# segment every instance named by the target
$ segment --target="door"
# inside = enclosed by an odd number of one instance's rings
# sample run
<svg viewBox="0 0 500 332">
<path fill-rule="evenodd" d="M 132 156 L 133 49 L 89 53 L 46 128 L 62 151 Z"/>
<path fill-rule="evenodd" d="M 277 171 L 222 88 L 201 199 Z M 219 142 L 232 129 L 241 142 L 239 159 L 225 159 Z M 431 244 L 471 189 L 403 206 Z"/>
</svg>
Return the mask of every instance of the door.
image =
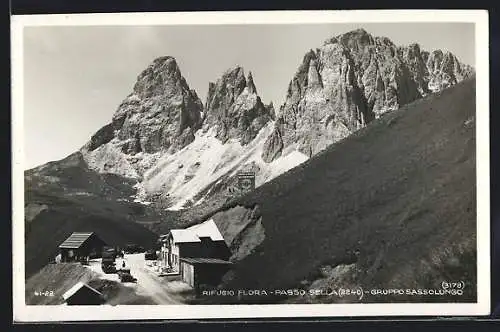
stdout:
<svg viewBox="0 0 500 332">
<path fill-rule="evenodd" d="M 194 266 L 186 263 L 184 262 L 181 263 L 182 267 L 182 277 L 183 281 L 192 287 L 194 287 Z"/>
</svg>

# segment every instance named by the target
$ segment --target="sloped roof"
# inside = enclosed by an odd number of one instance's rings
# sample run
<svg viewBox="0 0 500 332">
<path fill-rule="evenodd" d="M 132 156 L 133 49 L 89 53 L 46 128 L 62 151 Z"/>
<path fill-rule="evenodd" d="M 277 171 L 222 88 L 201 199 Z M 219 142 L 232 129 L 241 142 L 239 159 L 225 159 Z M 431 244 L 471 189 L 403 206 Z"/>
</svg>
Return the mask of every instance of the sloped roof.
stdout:
<svg viewBox="0 0 500 332">
<path fill-rule="evenodd" d="M 185 229 L 174 229 L 170 231 L 170 235 L 171 234 L 175 243 L 196 242 L 201 242 L 200 237 L 209 237 L 213 241 L 224 241 L 224 239 L 213 219 L 210 219 L 202 223 L 192 226 Z"/>
<path fill-rule="evenodd" d="M 96 293 L 97 295 L 102 296 L 103 294 L 90 286 L 81 282 L 77 282 L 76 284 L 63 294 L 63 298 L 65 301 L 72 296 L 79 290 L 83 287 L 85 287 Z"/>
<path fill-rule="evenodd" d="M 64 248 L 75 249 L 80 247 L 86 240 L 92 236 L 93 232 L 73 232 L 61 245 L 60 243 L 59 248 Z"/>
<path fill-rule="evenodd" d="M 224 239 L 213 219 L 210 219 L 200 224 L 195 225 L 188 228 L 186 229 L 195 233 L 199 237 L 209 237 L 214 241 L 223 241 Z"/>
<path fill-rule="evenodd" d="M 198 236 L 194 233 L 186 229 L 174 229 L 170 231 L 173 238 L 174 243 L 195 242 L 201 242 L 201 241 Z"/>
</svg>

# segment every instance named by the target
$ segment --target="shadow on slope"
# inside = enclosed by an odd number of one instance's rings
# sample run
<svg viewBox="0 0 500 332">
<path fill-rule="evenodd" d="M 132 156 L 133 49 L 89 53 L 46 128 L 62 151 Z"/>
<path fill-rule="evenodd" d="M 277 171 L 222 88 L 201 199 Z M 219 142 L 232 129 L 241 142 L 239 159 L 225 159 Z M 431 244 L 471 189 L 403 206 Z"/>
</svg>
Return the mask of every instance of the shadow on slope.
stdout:
<svg viewBox="0 0 500 332">
<path fill-rule="evenodd" d="M 222 287 L 232 289 L 282 289 L 298 287 L 308 289 L 320 281 L 321 287 L 340 287 L 331 273 L 349 265 L 342 281 L 346 287 L 361 287 L 366 290 L 377 288 L 405 288 L 440 287 L 442 281 L 465 281 L 466 291 L 462 297 L 446 297 L 445 301 L 476 301 L 476 251 L 475 80 L 470 80 L 408 105 L 397 111 L 391 112 L 304 163 L 270 182 L 263 185 L 252 193 L 225 206 L 222 211 L 228 211 L 237 206 L 251 208 L 259 206 L 265 238 L 255 251 L 236 264 L 234 270 L 226 275 Z M 365 296 L 365 302 L 389 301 L 427 301 L 432 299 L 415 296 L 392 298 L 377 296 Z M 225 297 L 223 301 L 271 302 L 288 298 L 258 297 L 238 298 Z M 302 299 L 291 301 L 328 302 L 340 299 Z M 321 269 L 332 272 L 321 274 Z"/>
<path fill-rule="evenodd" d="M 94 272 L 78 263 L 65 263 L 63 264 L 49 264 L 37 273 L 27 280 L 25 290 L 26 305 L 54 305 L 64 303 L 63 294 L 78 282 L 87 283 L 98 276 Z"/>
<path fill-rule="evenodd" d="M 83 266 L 78 263 L 61 263 L 59 264 L 49 264 L 28 279 L 26 283 L 25 296 L 26 305 L 57 305 L 64 304 L 63 294 L 78 282 L 87 284 L 102 293 L 107 304 L 113 305 L 120 304 L 148 305 L 155 304 L 153 300 L 145 296 L 138 295 L 133 287 L 128 287 L 125 285 L 115 281 L 99 279 L 97 274 L 90 269 Z"/>
</svg>

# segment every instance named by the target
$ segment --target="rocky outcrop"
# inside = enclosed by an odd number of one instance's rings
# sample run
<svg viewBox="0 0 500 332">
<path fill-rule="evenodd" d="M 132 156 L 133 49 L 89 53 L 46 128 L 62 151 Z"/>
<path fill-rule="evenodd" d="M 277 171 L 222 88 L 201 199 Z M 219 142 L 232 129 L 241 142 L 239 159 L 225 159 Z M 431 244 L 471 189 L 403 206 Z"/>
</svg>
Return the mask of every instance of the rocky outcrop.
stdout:
<svg viewBox="0 0 500 332">
<path fill-rule="evenodd" d="M 428 86 L 428 82 L 429 72 L 427 67 L 426 62 L 418 44 L 414 43 L 406 47 L 398 47 L 398 54 L 403 60 L 406 63 L 411 79 L 416 83 L 418 92 L 423 96 L 431 92 Z"/>
<path fill-rule="evenodd" d="M 281 134 L 285 146 L 295 143 L 300 151 L 310 156 L 318 152 L 332 142 L 344 138 L 351 132 L 364 125 L 365 119 L 372 116 L 370 111 L 365 106 L 362 91 L 355 80 L 355 63 L 344 46 L 338 43 L 327 45 L 320 50 L 311 50 L 304 56 L 302 64 L 289 85 L 285 102 L 282 108 L 277 121 L 281 123 L 281 133 L 275 133 L 269 139 L 274 139 Z M 273 144 L 265 144 L 269 146 L 276 146 Z M 264 154 L 270 154 L 266 150 Z"/>
<path fill-rule="evenodd" d="M 403 47 L 397 47 L 389 38 L 372 36 L 361 28 L 329 39 L 319 48 L 306 53 L 301 64 L 289 85 L 285 101 L 276 119 L 281 123 L 269 137 L 261 157 L 268 162 L 281 155 L 278 150 L 277 138 L 282 137 L 283 148 L 294 144 L 298 150 L 310 156 L 314 155 L 331 144 L 344 138 L 386 112 L 395 109 L 431 93 L 457 83 L 473 74 L 472 68 L 459 62 L 455 56 L 448 52 L 436 51 L 429 53 L 421 50 L 418 43 Z"/>
<path fill-rule="evenodd" d="M 139 75 L 133 89 L 132 93 L 122 102 L 113 116 L 112 123 L 106 126 L 96 133 L 87 146 L 88 150 L 93 150 L 115 138 L 122 151 L 127 154 L 134 154 L 140 152 L 153 153 L 161 151 L 174 152 L 182 148 L 194 140 L 194 134 L 201 126 L 201 113 L 203 106 L 195 91 L 190 89 L 181 73 L 174 57 L 167 56 L 155 59 L 151 65 Z"/>
<path fill-rule="evenodd" d="M 100 146 L 107 143 L 113 139 L 114 137 L 114 132 L 113 123 L 112 125 L 111 123 L 106 125 L 99 130 L 93 135 L 88 143 L 88 148 L 90 151 L 94 150 Z"/>
<path fill-rule="evenodd" d="M 429 89 L 432 91 L 439 91 L 445 88 L 447 88 L 465 79 L 470 77 L 475 73 L 471 66 L 461 63 L 451 52 L 445 51 L 437 50 L 430 53 L 426 62 L 429 73 Z"/>
<path fill-rule="evenodd" d="M 204 112 L 204 122 L 203 126 L 205 130 L 212 129 L 216 131 L 216 137 L 224 143 L 229 139 L 237 139 L 242 145 L 246 145 L 252 140 L 271 118 L 268 110 L 262 102 L 258 95 L 251 72 L 246 79 L 242 66 L 238 66 L 225 72 L 219 80 L 215 83 L 210 82 Z"/>
<path fill-rule="evenodd" d="M 275 111 L 273 102 L 270 102 L 269 104 L 265 106 L 267 110 L 267 111 L 272 119 L 275 120 L 276 118 L 276 111 Z"/>
<path fill-rule="evenodd" d="M 277 122 L 274 130 L 264 143 L 263 148 L 262 159 L 268 163 L 276 159 L 281 156 L 282 150 L 284 145 L 278 123 Z"/>
</svg>

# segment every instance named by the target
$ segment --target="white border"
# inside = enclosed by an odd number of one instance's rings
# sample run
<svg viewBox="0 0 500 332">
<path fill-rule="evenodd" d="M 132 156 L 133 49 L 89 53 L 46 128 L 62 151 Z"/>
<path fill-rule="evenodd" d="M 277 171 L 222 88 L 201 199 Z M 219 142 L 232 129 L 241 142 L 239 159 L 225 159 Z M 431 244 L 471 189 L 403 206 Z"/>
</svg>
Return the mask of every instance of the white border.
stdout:
<svg viewBox="0 0 500 332">
<path fill-rule="evenodd" d="M 483 10 L 357 10 L 351 11 L 204 12 L 90 14 L 11 16 L 12 54 L 12 141 L 13 163 L 12 181 L 13 207 L 13 313 L 14 321 L 22 322 L 49 321 L 88 321 L 90 317 L 97 320 L 169 319 L 250 318 L 321 317 L 350 316 L 465 316 L 490 314 L 490 230 L 489 157 L 489 77 L 488 12 Z M 27 26 L 102 25 L 194 25 L 249 24 L 332 23 L 378 23 L 396 22 L 464 22 L 475 23 L 476 61 L 476 129 L 477 185 L 478 302 L 469 304 L 331 304 L 275 305 L 175 305 L 78 307 L 58 306 L 25 306 L 24 259 L 24 210 L 23 123 L 23 27 Z"/>
</svg>

